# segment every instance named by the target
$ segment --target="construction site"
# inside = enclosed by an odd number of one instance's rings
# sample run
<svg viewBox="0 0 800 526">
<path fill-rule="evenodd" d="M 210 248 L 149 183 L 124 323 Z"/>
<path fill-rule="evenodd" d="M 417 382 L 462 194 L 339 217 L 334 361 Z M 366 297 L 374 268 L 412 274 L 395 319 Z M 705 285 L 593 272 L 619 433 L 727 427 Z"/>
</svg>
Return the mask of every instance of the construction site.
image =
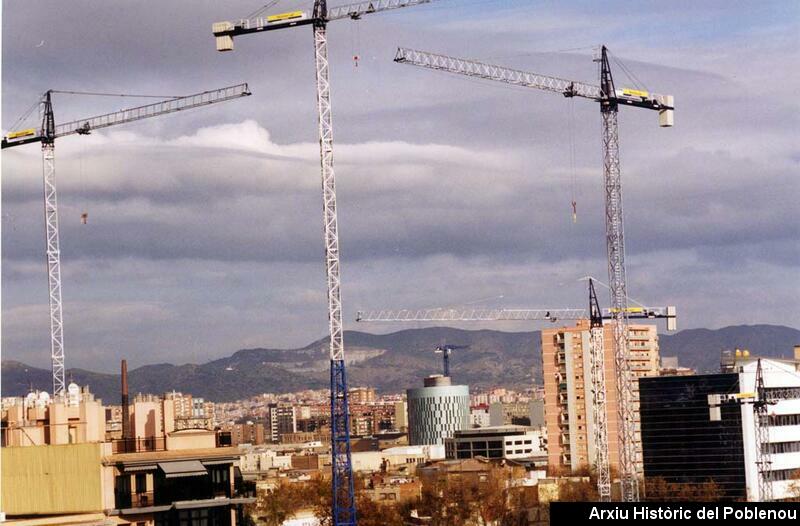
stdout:
<svg viewBox="0 0 800 526">
<path fill-rule="evenodd" d="M 155 19 L 139 5 L 56 7 L 60 27 L 33 33 L 34 19 L 53 3 L 4 10 L 3 69 L 3 394 L 2 520 L 14 525 L 165 525 L 548 524 L 591 518 L 558 502 L 591 502 L 598 510 L 646 502 L 737 502 L 746 521 L 749 503 L 772 503 L 787 521 L 800 503 L 800 351 L 796 232 L 788 227 L 798 194 L 795 142 L 776 124 L 763 145 L 740 135 L 750 122 L 783 111 L 796 126 L 800 113 L 792 96 L 760 109 L 739 61 L 717 56 L 717 46 L 753 47 L 737 16 L 695 6 L 696 21 L 652 5 L 653 16 L 681 19 L 681 30 L 648 30 L 621 5 L 550 7 L 512 0 L 369 0 L 341 5 L 274 0 L 264 5 L 205 5 L 178 26 L 190 5 L 172 5 Z M 780 55 L 800 23 L 797 6 L 778 2 L 747 31 L 771 27 L 781 36 L 759 44 L 758 53 Z M 77 19 L 97 10 L 88 42 L 76 42 Z M 220 403 L 255 399 L 250 410 L 222 419 Z M 701 28 L 706 16 L 719 16 L 731 33 L 712 37 Z M 788 90 L 798 82 L 764 63 L 757 70 Z M 115 403 L 104 403 L 91 390 L 110 376 Z M 741 323 L 736 336 L 701 339 L 708 327 L 721 330 Z M 518 351 L 496 343 L 535 329 Z M 411 368 L 403 353 L 425 350 L 424 366 Z M 765 325 L 780 326 L 782 339 L 766 344 Z M 49 367 L 46 387 L 27 364 Z M 317 389 L 326 395 L 302 394 L 289 401 L 279 395 Z M 511 384 L 524 386 L 524 396 L 501 394 Z"/>
</svg>

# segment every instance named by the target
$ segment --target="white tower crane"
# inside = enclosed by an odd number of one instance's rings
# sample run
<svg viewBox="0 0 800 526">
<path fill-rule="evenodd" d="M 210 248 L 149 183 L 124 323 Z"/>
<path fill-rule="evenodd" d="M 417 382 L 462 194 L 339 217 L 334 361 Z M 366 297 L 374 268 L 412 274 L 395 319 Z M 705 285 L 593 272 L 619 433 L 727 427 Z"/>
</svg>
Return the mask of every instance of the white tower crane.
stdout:
<svg viewBox="0 0 800 526">
<path fill-rule="evenodd" d="M 630 383 L 627 344 L 627 322 L 628 318 L 624 256 L 623 220 L 617 117 L 619 104 L 659 111 L 660 126 L 668 127 L 673 125 L 673 96 L 659 95 L 636 89 L 616 89 L 609 64 L 607 48 L 602 46 L 600 56 L 600 86 L 532 73 L 474 61 L 403 48 L 398 49 L 395 62 L 559 93 L 567 97 L 583 97 L 599 102 L 603 124 L 602 131 L 604 162 L 606 240 L 613 323 L 614 354 L 617 373 L 616 383 L 619 399 L 620 465 L 623 501 L 639 501 L 639 483 L 636 470 L 638 453 L 635 446 L 636 426 L 633 411 L 632 389 Z"/>
<path fill-rule="evenodd" d="M 56 138 L 75 134 L 86 135 L 94 130 L 235 99 L 250 95 L 247 84 L 240 84 L 232 86 L 181 97 L 177 97 L 151 104 L 131 108 L 56 125 L 50 96 L 55 93 L 77 93 L 52 90 L 47 91 L 41 99 L 42 119 L 41 129 L 32 128 L 9 133 L 2 141 L 2 149 L 35 142 L 41 142 L 43 163 L 47 266 L 48 272 L 50 324 L 50 337 L 53 389 L 53 395 L 65 394 L 65 374 L 60 259 L 60 249 L 55 165 L 54 158 Z"/>
<path fill-rule="evenodd" d="M 331 21 L 348 18 L 356 20 L 367 14 L 430 3 L 434 0 L 370 0 L 329 8 L 326 0 L 315 0 L 311 14 L 302 10 L 235 21 L 218 22 L 211 25 L 218 51 L 233 51 L 233 36 L 243 35 L 312 24 L 314 39 L 318 118 L 323 199 L 324 232 L 330 342 L 331 386 L 332 506 L 333 526 L 353 525 L 357 524 L 349 435 L 349 414 L 343 338 L 342 309 L 340 294 L 340 266 L 333 153 L 333 133 L 327 41 L 327 24 Z"/>
</svg>

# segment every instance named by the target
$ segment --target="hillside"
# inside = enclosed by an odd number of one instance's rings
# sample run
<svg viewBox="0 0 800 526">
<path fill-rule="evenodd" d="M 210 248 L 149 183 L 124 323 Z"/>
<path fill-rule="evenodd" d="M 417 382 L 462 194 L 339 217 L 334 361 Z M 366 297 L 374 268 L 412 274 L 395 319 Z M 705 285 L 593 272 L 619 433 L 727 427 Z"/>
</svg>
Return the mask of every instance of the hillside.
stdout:
<svg viewBox="0 0 800 526">
<path fill-rule="evenodd" d="M 540 331 L 512 333 L 488 330 L 469 331 L 450 328 L 437 327 L 405 330 L 383 335 L 352 331 L 345 333 L 350 385 L 371 385 L 383 392 L 399 392 L 409 387 L 421 385 L 422 377 L 441 370 L 441 358 L 431 350 L 444 343 L 470 346 L 453 354 L 452 363 L 454 381 L 468 384 L 474 389 L 498 386 L 523 389 L 541 381 Z M 325 388 L 328 384 L 327 340 L 321 339 L 301 349 L 243 349 L 230 356 L 202 364 L 173 365 L 166 363 L 143 366 L 129 372 L 131 392 L 161 393 L 173 389 L 216 401 L 230 401 L 266 392 L 280 393 L 310 388 Z M 728 327 L 716 330 L 692 329 L 660 337 L 662 356 L 678 356 L 681 364 L 696 368 L 700 373 L 717 370 L 720 350 L 738 347 L 750 349 L 752 353 L 767 356 L 789 356 L 794 344 L 800 343 L 800 331 L 782 326 L 754 325 Z M 15 361 L 3 361 L 2 366 L 2 396 L 23 395 L 32 386 L 39 389 L 51 390 L 50 372 Z M 68 375 L 81 385 L 89 385 L 92 391 L 109 403 L 119 398 L 119 375 L 70 368 Z"/>
</svg>

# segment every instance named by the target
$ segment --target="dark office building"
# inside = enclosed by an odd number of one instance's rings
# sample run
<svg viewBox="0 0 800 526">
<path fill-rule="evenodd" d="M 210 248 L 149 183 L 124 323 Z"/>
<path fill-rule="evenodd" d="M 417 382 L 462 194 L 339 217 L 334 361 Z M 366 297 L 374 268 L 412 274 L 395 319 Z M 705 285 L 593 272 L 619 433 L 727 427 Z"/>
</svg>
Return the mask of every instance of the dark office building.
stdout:
<svg viewBox="0 0 800 526">
<path fill-rule="evenodd" d="M 644 474 L 646 478 L 660 477 L 671 483 L 702 483 L 713 480 L 730 500 L 746 498 L 746 487 L 741 408 L 737 403 L 720 404 L 721 418 L 712 422 L 710 416 L 708 394 L 739 393 L 739 375 L 734 373 L 687 376 L 648 377 L 639 379 L 640 411 Z"/>
</svg>

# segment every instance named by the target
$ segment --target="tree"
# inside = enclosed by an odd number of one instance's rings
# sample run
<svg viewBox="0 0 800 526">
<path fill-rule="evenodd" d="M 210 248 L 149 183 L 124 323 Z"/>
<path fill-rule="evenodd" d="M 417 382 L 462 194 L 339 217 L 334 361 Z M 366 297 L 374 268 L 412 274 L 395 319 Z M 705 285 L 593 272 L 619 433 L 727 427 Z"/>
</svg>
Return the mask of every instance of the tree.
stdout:
<svg viewBox="0 0 800 526">
<path fill-rule="evenodd" d="M 800 468 L 792 473 L 793 482 L 790 483 L 788 487 L 788 500 L 800 502 Z"/>
<path fill-rule="evenodd" d="M 376 502 L 371 499 L 364 493 L 359 493 L 356 498 L 357 508 L 357 516 L 359 526 L 403 526 L 404 521 L 406 506 L 399 503 L 384 504 Z"/>
<path fill-rule="evenodd" d="M 645 490 L 647 501 L 656 502 L 684 501 L 689 502 L 713 502 L 721 500 L 725 496 L 724 492 L 717 483 L 710 479 L 705 482 L 695 483 L 689 483 L 669 482 L 661 477 L 655 477 L 646 479 Z"/>
<path fill-rule="evenodd" d="M 250 506 L 248 513 L 257 520 L 258 524 L 265 526 L 280 526 L 286 520 L 291 518 L 298 512 L 305 508 L 311 508 L 320 519 L 322 524 L 330 524 L 330 486 L 321 479 L 310 480 L 312 481 L 298 482 L 281 481 L 273 490 L 258 491 L 256 503 Z"/>
<path fill-rule="evenodd" d="M 560 483 L 558 493 L 559 497 L 559 501 L 570 502 L 585 502 L 598 501 L 599 499 L 596 482 L 594 482 L 589 478 L 582 478 L 575 480 L 565 480 Z"/>
</svg>

